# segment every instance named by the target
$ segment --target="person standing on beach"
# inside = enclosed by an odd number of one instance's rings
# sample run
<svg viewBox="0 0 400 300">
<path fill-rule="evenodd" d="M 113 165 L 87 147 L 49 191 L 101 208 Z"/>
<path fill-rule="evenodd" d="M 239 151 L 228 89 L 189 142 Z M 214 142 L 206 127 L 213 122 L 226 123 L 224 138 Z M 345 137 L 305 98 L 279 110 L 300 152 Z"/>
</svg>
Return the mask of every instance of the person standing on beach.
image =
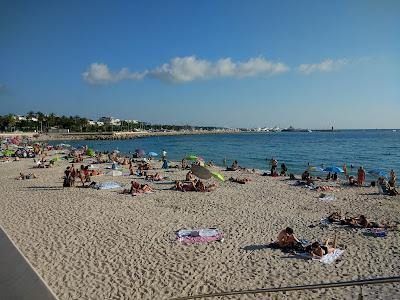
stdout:
<svg viewBox="0 0 400 300">
<path fill-rule="evenodd" d="M 358 170 L 358 180 L 357 182 L 359 187 L 363 186 L 364 180 L 365 182 L 365 175 L 366 177 L 365 170 L 364 171 L 363 166 L 359 166 L 361 167 Z"/>
<path fill-rule="evenodd" d="M 161 158 L 163 162 L 166 158 L 167 154 L 167 153 L 164 148 L 162 151 L 162 157 Z"/>
<path fill-rule="evenodd" d="M 344 175 L 347 176 L 347 166 L 345 162 L 343 165 L 343 167 Z"/>
<path fill-rule="evenodd" d="M 271 176 L 274 176 L 277 172 L 276 170 L 278 165 L 278 161 L 274 158 L 272 158 L 271 161 Z"/>
<path fill-rule="evenodd" d="M 393 169 L 390 171 L 390 175 L 389 182 L 388 182 L 390 187 L 394 188 L 396 186 L 396 182 L 397 178 L 395 173 Z"/>
</svg>

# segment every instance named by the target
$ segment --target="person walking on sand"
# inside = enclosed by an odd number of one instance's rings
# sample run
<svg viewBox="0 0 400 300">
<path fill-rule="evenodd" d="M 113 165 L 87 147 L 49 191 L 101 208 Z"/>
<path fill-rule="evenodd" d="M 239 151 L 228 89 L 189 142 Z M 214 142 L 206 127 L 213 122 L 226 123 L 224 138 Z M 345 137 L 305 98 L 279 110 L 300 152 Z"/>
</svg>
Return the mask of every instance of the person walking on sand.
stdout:
<svg viewBox="0 0 400 300">
<path fill-rule="evenodd" d="M 166 158 L 167 154 L 167 153 L 164 148 L 162 151 L 162 157 L 161 158 L 163 162 Z"/>
<path fill-rule="evenodd" d="M 397 178 L 395 173 L 393 169 L 390 171 L 390 175 L 389 182 L 388 182 L 390 187 L 394 188 L 396 186 L 396 182 Z"/>
<path fill-rule="evenodd" d="M 360 168 L 358 170 L 358 178 L 357 182 L 359 187 L 363 186 L 363 184 L 365 181 L 365 175 L 366 177 L 365 171 L 363 167 L 364 166 L 360 166 Z"/>
<path fill-rule="evenodd" d="M 344 175 L 347 176 L 347 166 L 345 162 L 343 165 L 343 167 Z"/>
</svg>

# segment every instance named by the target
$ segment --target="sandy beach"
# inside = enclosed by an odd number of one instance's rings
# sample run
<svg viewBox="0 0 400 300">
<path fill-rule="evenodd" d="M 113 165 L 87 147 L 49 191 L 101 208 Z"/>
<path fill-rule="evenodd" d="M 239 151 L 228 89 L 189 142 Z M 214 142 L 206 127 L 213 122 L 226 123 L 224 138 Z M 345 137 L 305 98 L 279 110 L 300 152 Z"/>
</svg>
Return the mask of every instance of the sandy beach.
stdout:
<svg viewBox="0 0 400 300">
<path fill-rule="evenodd" d="M 357 215 L 363 214 L 372 220 L 399 222 L 400 198 L 378 195 L 377 188 L 367 187 L 360 188 L 340 187 L 329 193 L 337 198 L 333 201 L 318 200 L 319 192 L 296 186 L 285 178 L 275 178 L 240 172 L 221 172 L 226 177 L 249 177 L 252 181 L 243 185 L 227 181 L 221 182 L 215 191 L 203 193 L 173 191 L 171 181 L 149 183 L 157 192 L 140 196 L 122 195 L 116 190 L 98 190 L 87 188 L 62 188 L 62 178 L 67 162 L 63 161 L 49 169 L 31 169 L 34 165 L 33 159 L 25 159 L 18 162 L 0 163 L 0 224 L 43 278 L 59 299 L 166 299 L 182 296 L 225 291 L 311 284 L 399 275 L 400 263 L 400 234 L 391 230 L 385 238 L 365 236 L 361 230 L 334 226 L 319 226 L 320 219 L 335 211 Z M 315 241 L 337 235 L 340 248 L 346 250 L 338 261 L 330 264 L 300 258 L 266 247 L 287 226 L 293 227 L 297 237 Z M 223 299 L 355 299 L 359 293 L 358 287 L 229 297 Z M 212 242 L 205 244 L 184 245 L 176 241 L 175 232 L 180 229 L 205 228 L 216 227 L 224 232 L 225 242 Z M 400 286 L 395 284 L 363 287 L 364 299 L 400 299 Z M 145 181 L 132 176 L 112 177 L 104 175 L 91 178 L 96 182 L 115 181 L 128 187 L 130 180 Z M 167 172 L 160 171 L 171 180 L 183 179 L 187 171 L 171 169 Z M 14 180 L 20 172 L 28 173 L 34 171 L 38 179 Z"/>
</svg>

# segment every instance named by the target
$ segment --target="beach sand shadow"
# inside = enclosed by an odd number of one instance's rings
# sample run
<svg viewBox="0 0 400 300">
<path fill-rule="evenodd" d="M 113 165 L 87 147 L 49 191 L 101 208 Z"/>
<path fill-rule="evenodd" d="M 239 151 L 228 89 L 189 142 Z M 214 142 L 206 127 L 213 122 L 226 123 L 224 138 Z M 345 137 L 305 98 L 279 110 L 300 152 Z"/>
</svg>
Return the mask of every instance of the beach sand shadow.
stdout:
<svg viewBox="0 0 400 300">
<path fill-rule="evenodd" d="M 268 244 L 262 244 L 258 245 L 249 245 L 242 248 L 243 250 L 248 251 L 254 251 L 267 249 L 271 249 L 270 245 Z"/>
</svg>

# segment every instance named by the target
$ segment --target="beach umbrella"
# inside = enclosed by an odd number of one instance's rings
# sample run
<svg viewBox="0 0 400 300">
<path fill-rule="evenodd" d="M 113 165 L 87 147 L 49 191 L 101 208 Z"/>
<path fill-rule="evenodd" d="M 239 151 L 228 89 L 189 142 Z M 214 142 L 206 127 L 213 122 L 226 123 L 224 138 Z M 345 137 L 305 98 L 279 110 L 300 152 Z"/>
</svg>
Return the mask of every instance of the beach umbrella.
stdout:
<svg viewBox="0 0 400 300">
<path fill-rule="evenodd" d="M 96 155 L 94 150 L 90 148 L 88 150 L 87 148 L 86 154 L 87 156 L 94 157 Z"/>
<path fill-rule="evenodd" d="M 222 174 L 219 173 L 214 171 L 212 171 L 210 172 L 213 177 L 219 180 L 223 181 L 225 180 Z"/>
<path fill-rule="evenodd" d="M 330 166 L 322 170 L 325 172 L 338 173 L 344 173 L 344 170 L 342 168 L 335 166 Z"/>
<path fill-rule="evenodd" d="M 198 156 L 194 155 L 188 155 L 185 159 L 187 160 L 194 161 L 198 160 Z"/>
<path fill-rule="evenodd" d="M 155 152 L 149 152 L 148 155 L 154 157 L 159 155 Z"/>
<path fill-rule="evenodd" d="M 136 149 L 135 152 L 138 157 L 144 156 L 146 154 L 144 150 L 142 149 Z"/>
<path fill-rule="evenodd" d="M 381 169 L 377 168 L 378 169 L 375 169 L 368 171 L 368 175 L 369 174 L 379 177 L 384 176 L 382 177 L 387 177 L 387 172 Z"/>
<path fill-rule="evenodd" d="M 211 172 L 206 168 L 198 165 L 192 165 L 191 170 L 194 175 L 202 179 L 210 179 L 212 176 Z"/>
</svg>

